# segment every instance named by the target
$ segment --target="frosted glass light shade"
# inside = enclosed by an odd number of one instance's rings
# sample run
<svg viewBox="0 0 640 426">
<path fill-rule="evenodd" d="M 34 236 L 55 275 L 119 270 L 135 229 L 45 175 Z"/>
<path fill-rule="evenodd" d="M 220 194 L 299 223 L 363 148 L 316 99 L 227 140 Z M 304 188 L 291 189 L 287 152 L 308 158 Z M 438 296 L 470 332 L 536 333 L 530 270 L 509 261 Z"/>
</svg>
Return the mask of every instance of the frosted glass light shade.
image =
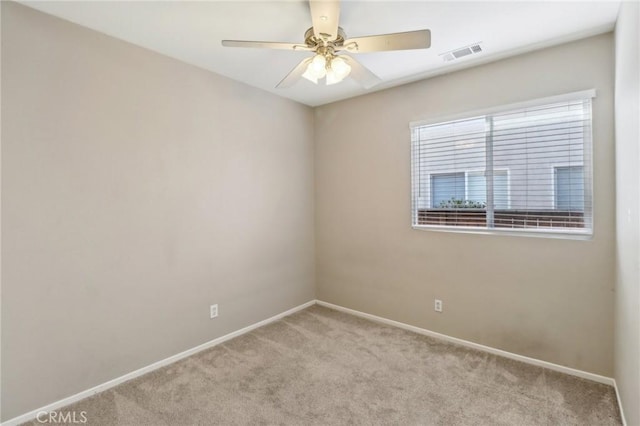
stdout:
<svg viewBox="0 0 640 426">
<path fill-rule="evenodd" d="M 326 77 L 326 85 L 330 85 L 338 83 L 342 80 L 338 78 L 338 77 L 334 70 L 330 68 L 327 72 Z"/>
<path fill-rule="evenodd" d="M 313 76 L 317 79 L 323 78 L 326 74 L 327 70 L 326 69 L 326 59 L 323 55 L 317 54 L 309 64 L 306 72 Z"/>
<path fill-rule="evenodd" d="M 342 81 L 350 74 L 351 68 L 343 59 L 339 57 L 334 57 L 331 61 L 329 66 L 327 70 L 326 79 L 326 84 L 330 85 L 338 83 Z"/>
<path fill-rule="evenodd" d="M 332 60 L 330 65 L 331 69 L 335 72 L 337 78 L 341 81 L 350 74 L 351 66 L 347 64 L 345 60 L 340 57 L 337 57 Z"/>
</svg>

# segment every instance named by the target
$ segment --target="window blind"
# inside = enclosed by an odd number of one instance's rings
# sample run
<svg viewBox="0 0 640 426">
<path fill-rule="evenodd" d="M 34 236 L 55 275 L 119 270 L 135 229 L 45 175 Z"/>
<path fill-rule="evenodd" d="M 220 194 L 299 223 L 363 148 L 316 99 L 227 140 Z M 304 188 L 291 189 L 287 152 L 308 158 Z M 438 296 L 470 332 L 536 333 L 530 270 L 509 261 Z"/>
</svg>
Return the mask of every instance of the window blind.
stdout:
<svg viewBox="0 0 640 426">
<path fill-rule="evenodd" d="M 585 233 L 592 233 L 591 158 L 591 97 L 576 100 L 560 101 L 457 120 L 425 125 L 412 125 L 412 218 L 414 227 L 462 227 L 519 231 Z"/>
</svg>

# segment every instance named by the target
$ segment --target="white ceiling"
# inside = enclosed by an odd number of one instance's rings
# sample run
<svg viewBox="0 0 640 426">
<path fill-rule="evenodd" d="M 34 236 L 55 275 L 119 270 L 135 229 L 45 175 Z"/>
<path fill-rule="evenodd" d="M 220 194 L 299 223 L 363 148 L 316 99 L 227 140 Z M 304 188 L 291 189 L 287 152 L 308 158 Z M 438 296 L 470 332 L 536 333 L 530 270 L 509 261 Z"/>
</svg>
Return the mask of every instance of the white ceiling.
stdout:
<svg viewBox="0 0 640 426">
<path fill-rule="evenodd" d="M 307 1 L 263 1 L 235 1 L 22 1 L 28 6 L 211 71 L 305 104 L 315 106 L 359 95 L 367 92 L 350 79 L 333 86 L 316 85 L 303 79 L 289 89 L 275 89 L 276 85 L 296 64 L 311 53 L 279 50 L 228 48 L 220 46 L 221 39 L 303 42 L 303 34 L 311 25 Z M 433 33 L 431 49 L 421 50 L 356 54 L 356 58 L 384 81 L 370 92 L 535 49 L 612 30 L 618 13 L 619 1 L 520 2 L 494 1 L 455 2 L 449 1 L 345 1 L 341 5 L 340 25 L 349 37 L 408 31 L 427 28 Z M 484 52 L 446 63 L 439 54 L 481 41 Z"/>
</svg>

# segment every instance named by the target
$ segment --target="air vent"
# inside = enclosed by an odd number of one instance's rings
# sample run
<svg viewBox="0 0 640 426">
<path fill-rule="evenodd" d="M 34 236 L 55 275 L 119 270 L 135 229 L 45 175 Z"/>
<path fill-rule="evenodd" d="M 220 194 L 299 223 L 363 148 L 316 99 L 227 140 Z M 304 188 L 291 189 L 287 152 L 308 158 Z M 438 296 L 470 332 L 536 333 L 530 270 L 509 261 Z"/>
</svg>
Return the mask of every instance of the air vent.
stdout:
<svg viewBox="0 0 640 426">
<path fill-rule="evenodd" d="M 474 43 L 474 44 L 460 48 L 444 53 L 440 55 L 446 63 L 447 62 L 452 61 L 470 55 L 480 53 L 483 51 L 481 43 Z"/>
<path fill-rule="evenodd" d="M 443 60 L 444 58 L 445 62 L 454 60 L 455 58 L 452 53 L 448 53 L 443 55 Z"/>
<path fill-rule="evenodd" d="M 457 50 L 453 52 L 452 53 L 455 58 L 458 58 L 463 57 L 469 55 L 473 53 L 470 48 L 466 48 L 458 50 Z"/>
</svg>

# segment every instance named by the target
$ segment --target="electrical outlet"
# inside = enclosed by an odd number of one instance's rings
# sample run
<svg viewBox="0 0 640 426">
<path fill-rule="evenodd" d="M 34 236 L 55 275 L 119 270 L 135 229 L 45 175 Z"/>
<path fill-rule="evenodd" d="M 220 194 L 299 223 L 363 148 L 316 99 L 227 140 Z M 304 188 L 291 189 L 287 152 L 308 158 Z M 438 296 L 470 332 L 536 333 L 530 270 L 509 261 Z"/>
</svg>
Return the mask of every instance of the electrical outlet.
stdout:
<svg viewBox="0 0 640 426">
<path fill-rule="evenodd" d="M 218 305 L 216 304 L 210 306 L 210 318 L 212 319 L 218 316 Z"/>
<path fill-rule="evenodd" d="M 442 312 L 443 310 L 443 304 L 442 300 L 436 299 L 435 298 L 434 309 L 437 312 Z"/>
</svg>

